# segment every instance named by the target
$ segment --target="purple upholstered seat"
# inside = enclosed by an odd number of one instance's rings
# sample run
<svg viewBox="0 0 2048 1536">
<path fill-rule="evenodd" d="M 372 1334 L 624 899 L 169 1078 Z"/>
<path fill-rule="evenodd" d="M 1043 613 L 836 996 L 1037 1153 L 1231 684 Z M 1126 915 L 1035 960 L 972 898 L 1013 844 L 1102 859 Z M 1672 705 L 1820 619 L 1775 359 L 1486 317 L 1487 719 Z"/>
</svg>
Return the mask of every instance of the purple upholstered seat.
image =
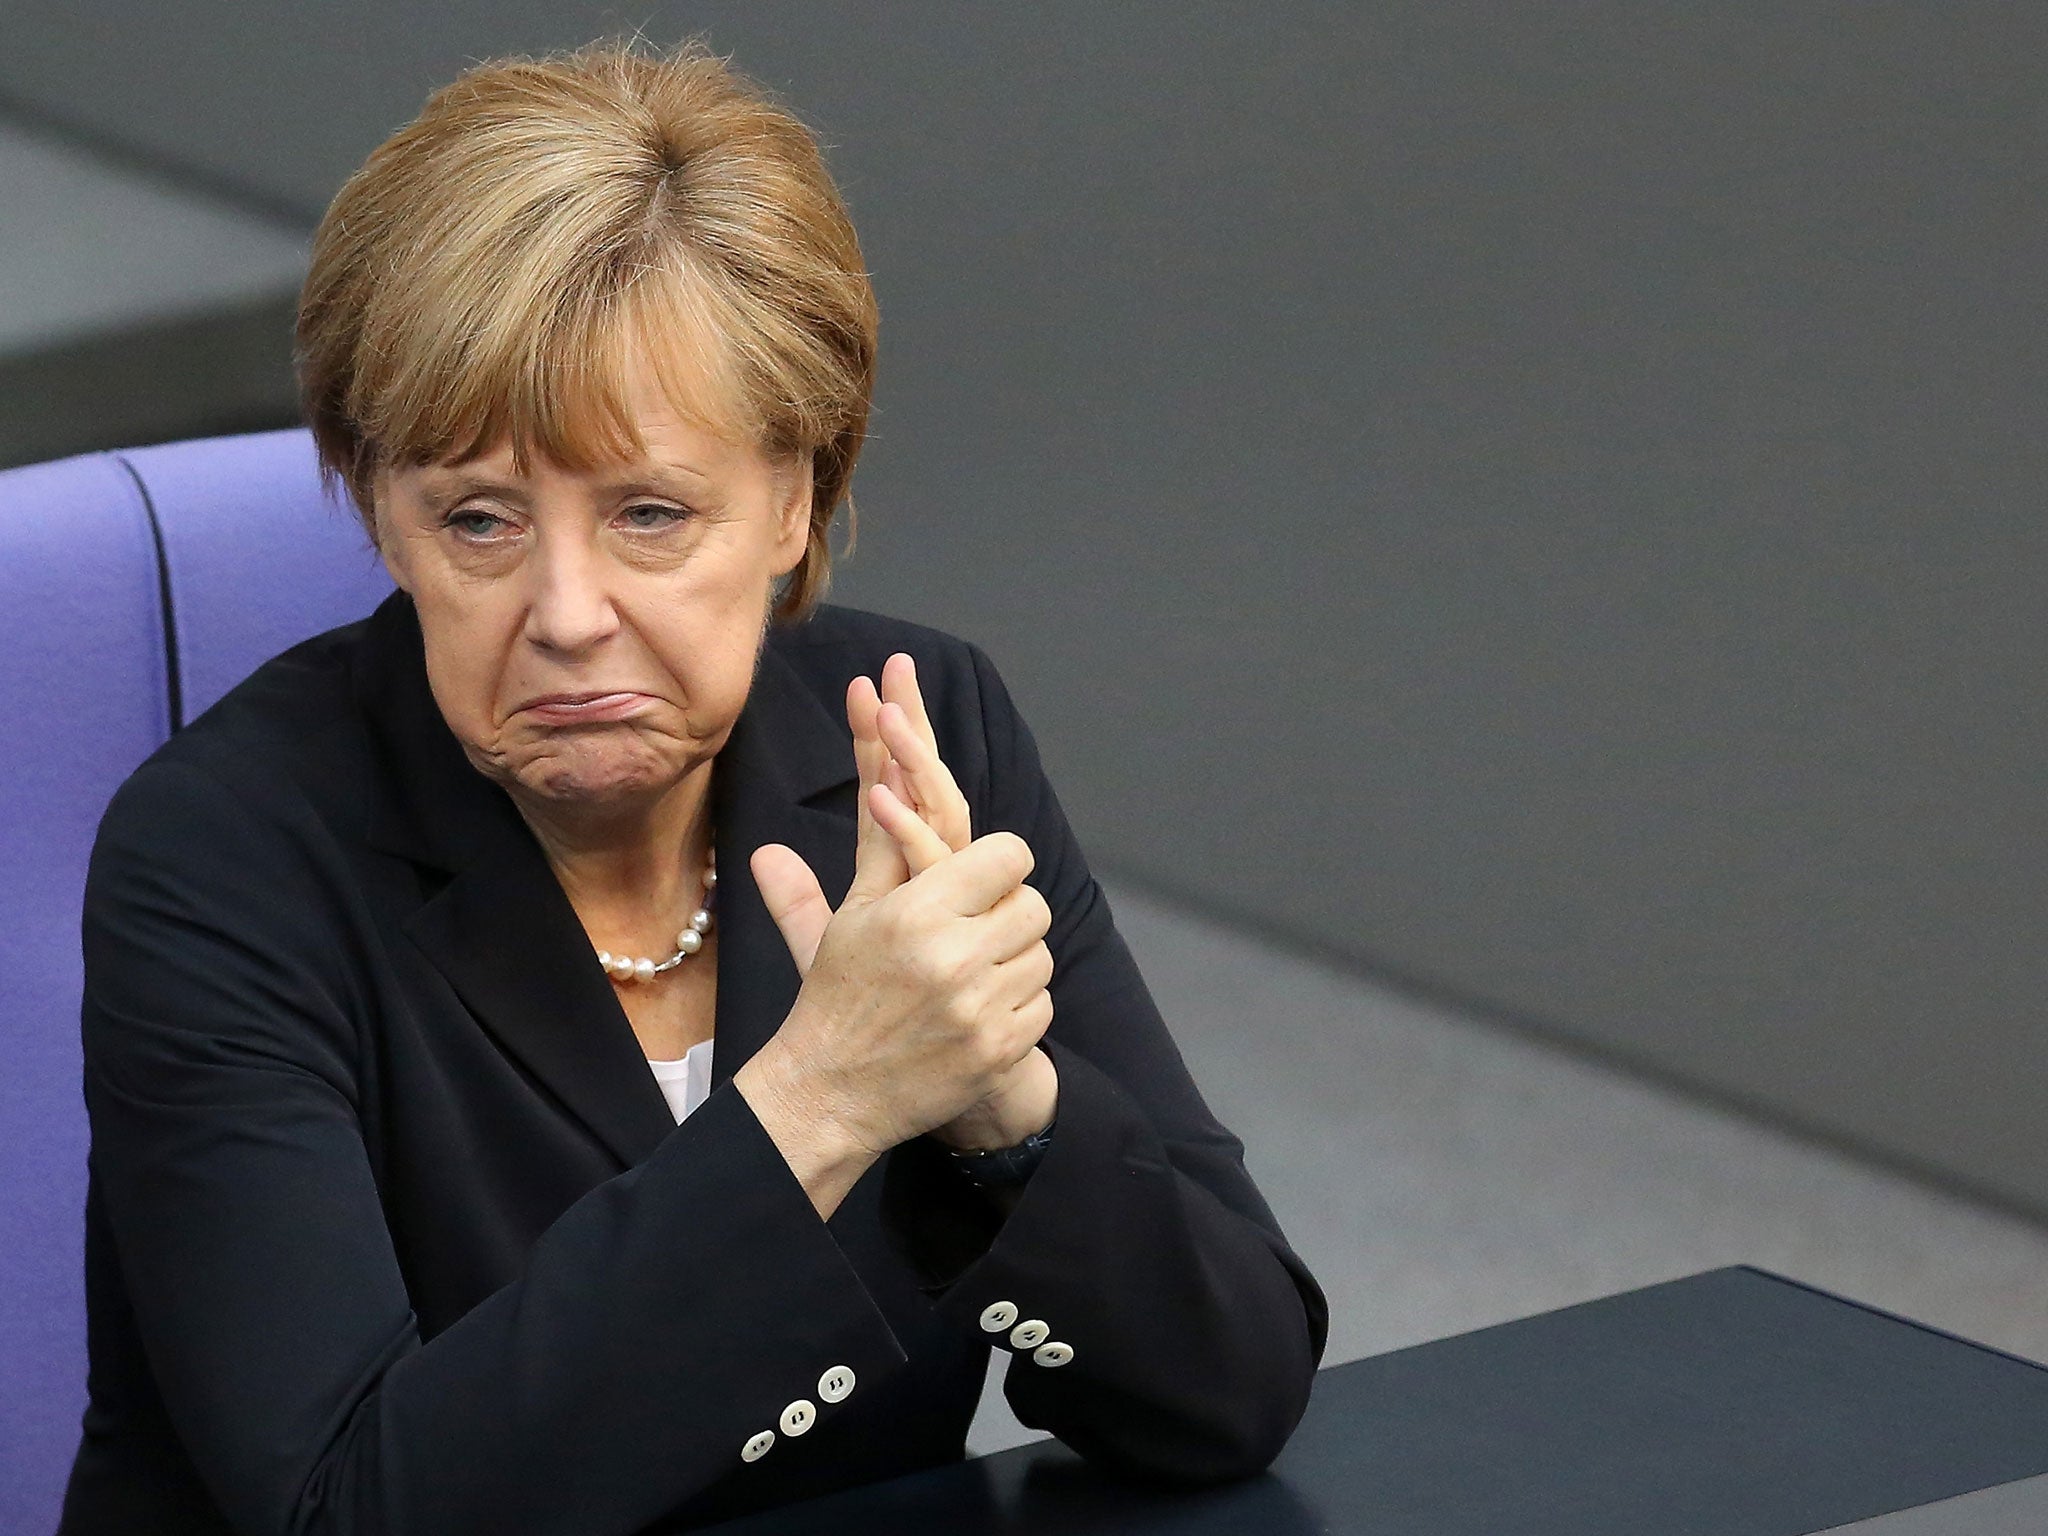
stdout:
<svg viewBox="0 0 2048 1536">
<path fill-rule="evenodd" d="M 307 636 L 366 614 L 391 587 L 352 513 L 321 495 L 308 435 L 290 430 L 96 454 L 0 473 L 0 945 L 0 1441 L 0 1536 L 39 1535 L 53 1528 L 84 1400 L 82 1225 L 87 1134 L 80 1092 L 78 923 L 85 865 L 100 814 L 118 783 L 159 743 L 269 656 Z"/>
</svg>

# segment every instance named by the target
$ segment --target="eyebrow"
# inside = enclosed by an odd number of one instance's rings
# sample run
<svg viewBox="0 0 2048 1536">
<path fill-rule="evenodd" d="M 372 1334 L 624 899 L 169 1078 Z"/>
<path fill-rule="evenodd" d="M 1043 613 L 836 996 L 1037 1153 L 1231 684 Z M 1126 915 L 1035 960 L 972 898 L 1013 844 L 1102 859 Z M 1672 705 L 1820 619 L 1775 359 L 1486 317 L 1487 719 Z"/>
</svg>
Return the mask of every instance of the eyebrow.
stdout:
<svg viewBox="0 0 2048 1536">
<path fill-rule="evenodd" d="M 518 482 L 454 466 L 427 466 L 422 469 L 421 496 L 428 506 L 438 509 L 479 491 L 502 496 L 509 500 L 523 500 L 526 488 Z M 703 471 L 687 465 L 669 466 L 637 466 L 596 484 L 599 494 L 613 496 L 656 494 L 681 500 L 711 480 Z"/>
</svg>

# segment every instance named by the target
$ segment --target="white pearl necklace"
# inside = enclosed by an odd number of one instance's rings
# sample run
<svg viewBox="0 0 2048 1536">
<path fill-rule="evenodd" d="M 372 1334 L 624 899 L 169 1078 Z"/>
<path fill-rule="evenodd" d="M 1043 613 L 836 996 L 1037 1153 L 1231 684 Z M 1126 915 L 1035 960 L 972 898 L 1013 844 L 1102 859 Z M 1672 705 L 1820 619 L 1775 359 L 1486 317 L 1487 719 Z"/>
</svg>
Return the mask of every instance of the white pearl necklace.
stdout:
<svg viewBox="0 0 2048 1536">
<path fill-rule="evenodd" d="M 714 904 L 717 879 L 714 848 L 707 853 L 703 903 L 691 914 L 687 926 L 676 934 L 676 950 L 666 959 L 658 962 L 650 957 L 631 957 L 599 949 L 598 960 L 613 981 L 621 983 L 643 983 L 678 966 L 689 956 L 699 951 L 713 924 L 712 908 Z"/>
</svg>

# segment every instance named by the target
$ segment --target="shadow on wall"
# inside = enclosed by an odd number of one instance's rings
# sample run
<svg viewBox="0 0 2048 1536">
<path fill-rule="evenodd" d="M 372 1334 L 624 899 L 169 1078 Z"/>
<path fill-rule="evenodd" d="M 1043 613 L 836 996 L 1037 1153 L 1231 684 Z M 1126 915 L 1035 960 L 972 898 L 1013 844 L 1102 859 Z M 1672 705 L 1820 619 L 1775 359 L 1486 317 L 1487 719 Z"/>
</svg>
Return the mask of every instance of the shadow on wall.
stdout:
<svg viewBox="0 0 2048 1536">
<path fill-rule="evenodd" d="M 203 314 L 70 340 L 39 350 L 0 358 L 0 469 L 98 449 L 143 445 L 192 437 L 296 425 L 298 417 L 290 354 L 297 292 L 289 292 Z"/>
</svg>

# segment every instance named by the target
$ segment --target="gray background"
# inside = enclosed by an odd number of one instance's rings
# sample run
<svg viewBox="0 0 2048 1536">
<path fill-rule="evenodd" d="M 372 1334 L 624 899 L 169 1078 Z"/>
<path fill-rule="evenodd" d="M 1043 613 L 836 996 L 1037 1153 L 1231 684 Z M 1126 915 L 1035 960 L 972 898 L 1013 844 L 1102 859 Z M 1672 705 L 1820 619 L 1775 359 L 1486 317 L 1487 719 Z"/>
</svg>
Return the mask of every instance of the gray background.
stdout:
<svg viewBox="0 0 2048 1536">
<path fill-rule="evenodd" d="M 100 241 L 158 276 L 182 259 L 215 284 L 58 324 L 64 301 L 1 285 L 0 457 L 290 419 L 279 340 L 294 252 L 343 175 L 466 60 L 642 23 L 661 41 L 700 28 L 821 127 L 861 227 L 884 310 L 883 374 L 859 546 L 836 595 L 970 634 L 1002 663 L 1097 863 L 1179 903 L 2033 1211 L 2048 1214 L 2048 1091 L 2038 1019 L 2048 968 L 2037 643 L 2047 536 L 2041 526 L 2048 7 L 1980 4 L 786 5 L 62 5 L 0 2 L 0 129 L 83 151 L 131 188 L 172 192 L 247 265 L 240 287 L 201 234 Z M 80 214 L 72 197 L 37 204 L 18 175 L 0 196 L 0 255 Z"/>
</svg>

